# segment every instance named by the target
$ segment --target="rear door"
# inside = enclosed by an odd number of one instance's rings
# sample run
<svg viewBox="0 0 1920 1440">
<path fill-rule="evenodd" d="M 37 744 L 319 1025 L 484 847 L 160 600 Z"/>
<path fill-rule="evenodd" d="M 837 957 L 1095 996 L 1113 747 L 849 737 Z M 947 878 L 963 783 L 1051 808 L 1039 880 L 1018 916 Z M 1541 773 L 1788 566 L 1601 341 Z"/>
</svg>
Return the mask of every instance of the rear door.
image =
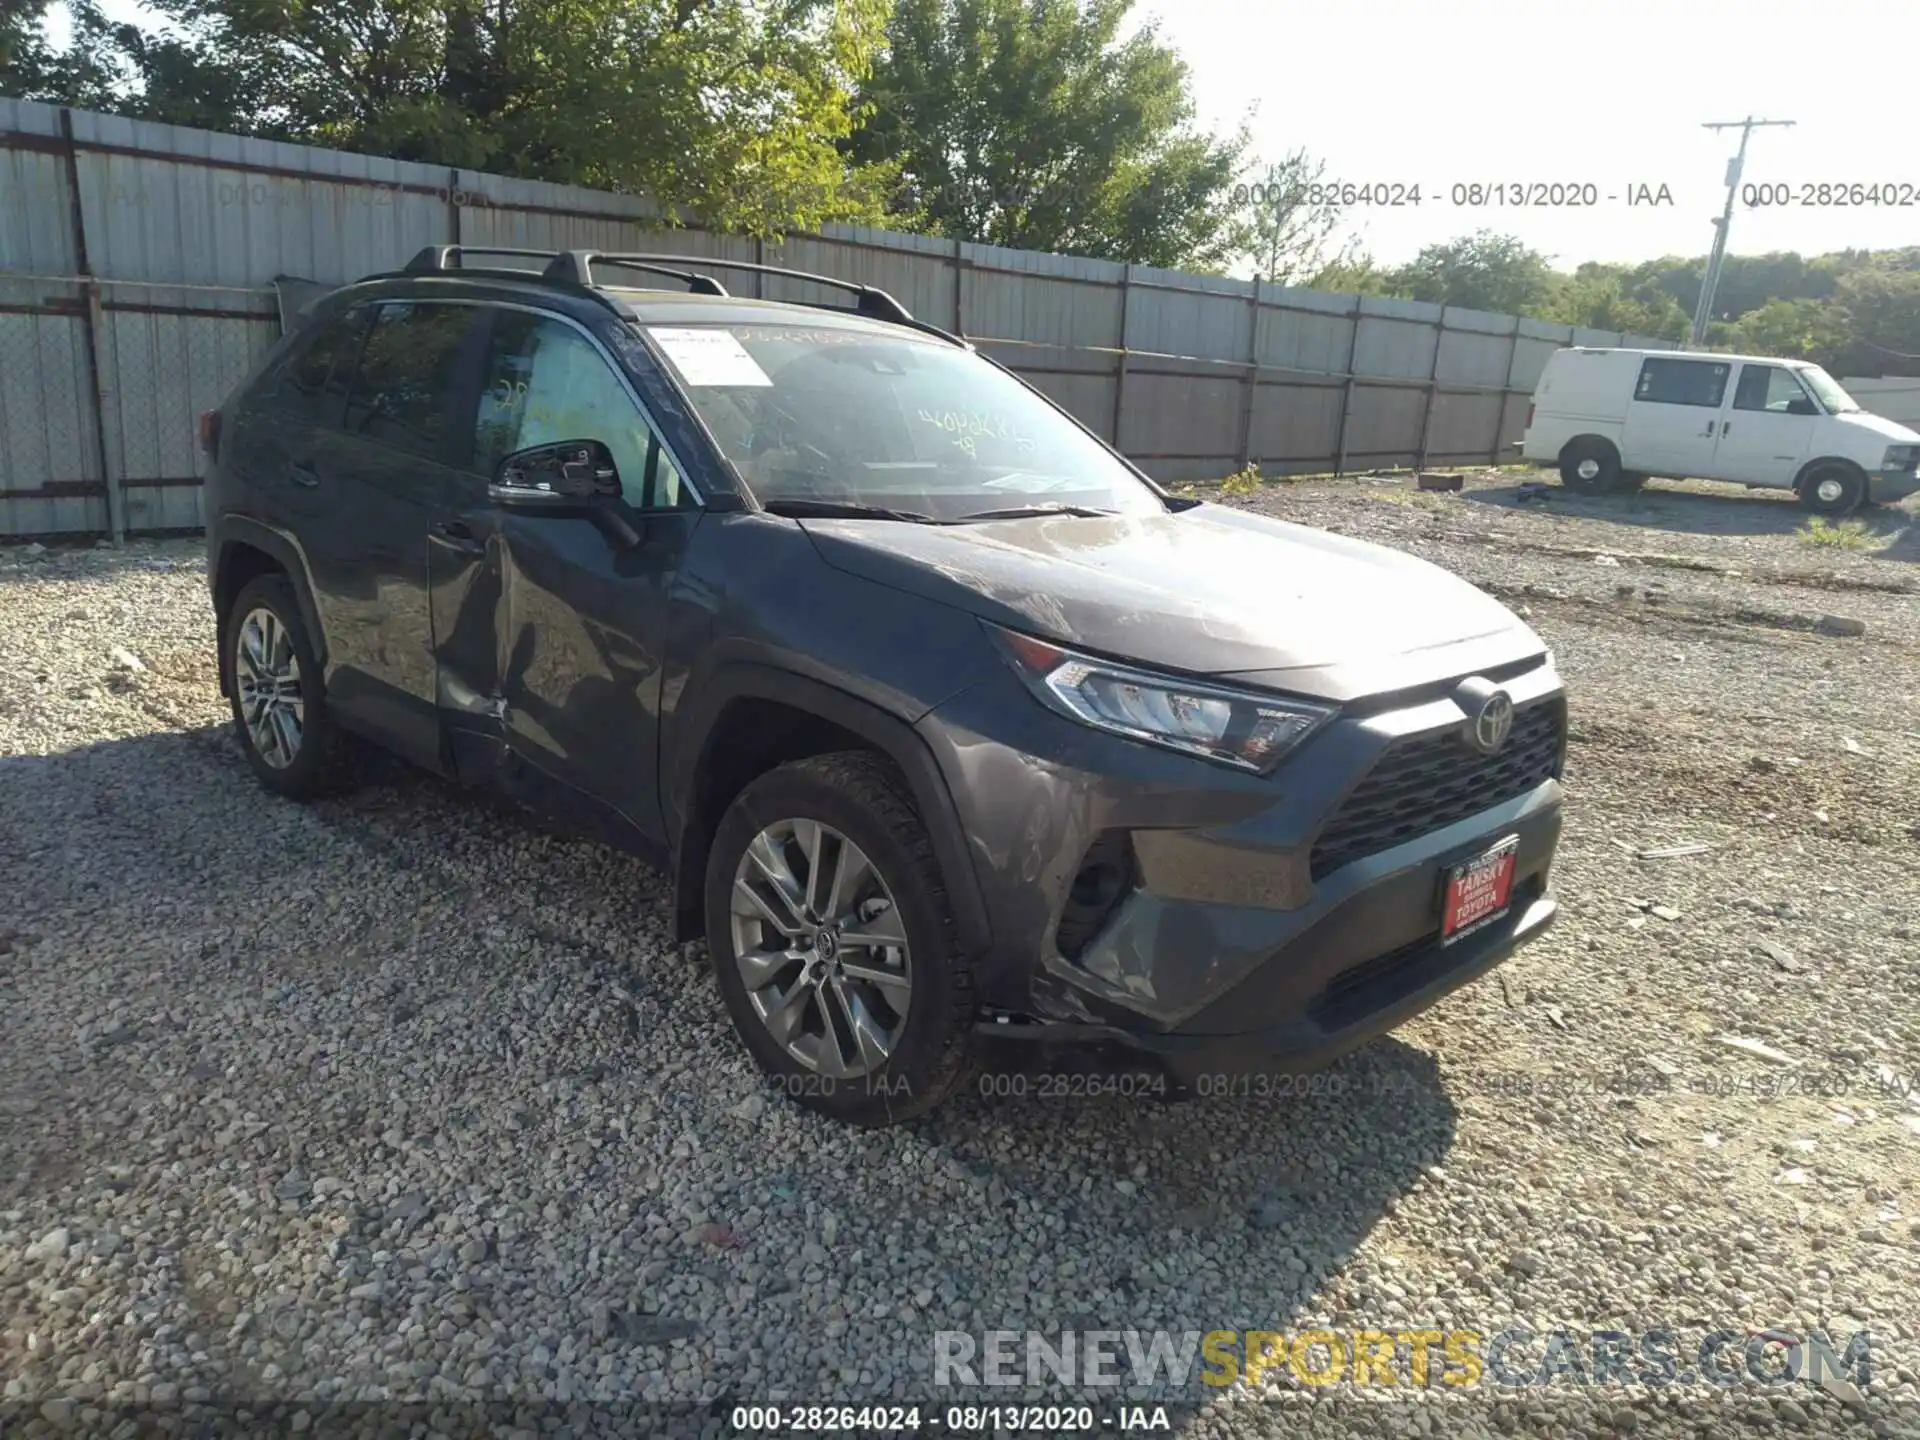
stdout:
<svg viewBox="0 0 1920 1440">
<path fill-rule="evenodd" d="M 1717 478 L 1768 487 L 1790 487 L 1811 447 L 1820 412 L 1792 369 L 1785 366 L 1743 363 L 1731 406 L 1722 418 L 1712 473 Z"/>
<path fill-rule="evenodd" d="M 386 300 L 376 303 L 339 426 L 316 447 L 315 468 L 331 498 L 323 520 L 302 528 L 328 643 L 328 701 L 348 725 L 428 768 L 442 769 L 428 596 L 428 534 L 430 526 L 465 493 L 464 452 L 470 436 L 479 308 L 469 304 Z"/>
<path fill-rule="evenodd" d="M 290 528 L 323 514 L 338 498 L 324 485 L 318 458 L 338 424 L 371 311 L 363 306 L 347 311 L 295 340 L 226 422 L 230 464 L 243 483 L 234 493 L 249 513 L 277 528 Z"/>
<path fill-rule="evenodd" d="M 1633 397 L 1628 406 L 1621 448 L 1624 469 L 1676 477 L 1712 476 L 1718 434 L 1732 366 L 1728 362 L 1709 359 L 1647 356 L 1642 362 Z"/>
</svg>

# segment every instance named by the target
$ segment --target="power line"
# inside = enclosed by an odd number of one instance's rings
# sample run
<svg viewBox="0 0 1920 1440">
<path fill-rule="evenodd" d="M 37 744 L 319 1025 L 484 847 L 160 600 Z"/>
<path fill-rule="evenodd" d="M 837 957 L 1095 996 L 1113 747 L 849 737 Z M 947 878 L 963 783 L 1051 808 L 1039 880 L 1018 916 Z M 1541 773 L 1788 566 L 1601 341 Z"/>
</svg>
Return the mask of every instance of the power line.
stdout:
<svg viewBox="0 0 1920 1440">
<path fill-rule="evenodd" d="M 1725 254 L 1732 212 L 1750 135 L 1753 129 L 1773 126 L 1790 127 L 1796 122 L 1788 120 L 1756 119 L 1750 116 L 1740 122 L 1704 122 L 1703 127 L 1711 130 L 1740 129 L 1742 133 L 1738 153 L 1728 164 L 1726 175 L 1727 197 L 1722 214 L 1714 222 L 1716 232 L 1692 325 L 1691 343 L 1697 346 L 1704 342 L 1713 299 Z"/>
</svg>

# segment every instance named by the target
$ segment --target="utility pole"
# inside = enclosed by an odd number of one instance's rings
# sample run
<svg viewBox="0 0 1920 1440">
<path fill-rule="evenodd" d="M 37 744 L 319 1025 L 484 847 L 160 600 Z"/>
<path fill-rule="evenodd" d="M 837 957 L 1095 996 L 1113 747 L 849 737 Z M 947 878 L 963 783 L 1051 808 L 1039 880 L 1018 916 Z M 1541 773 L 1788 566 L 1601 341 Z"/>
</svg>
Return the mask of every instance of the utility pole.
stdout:
<svg viewBox="0 0 1920 1440">
<path fill-rule="evenodd" d="M 1742 133 L 1738 153 L 1728 164 L 1726 175 L 1727 196 L 1722 215 L 1713 222 L 1716 232 L 1692 325 L 1691 343 L 1696 346 L 1703 344 L 1726 249 L 1730 223 L 1749 138 L 1753 129 L 1772 126 L 1789 127 L 1796 122 L 1749 117 L 1739 122 L 1706 122 L 1702 126 L 1711 130 L 1740 129 Z"/>
</svg>

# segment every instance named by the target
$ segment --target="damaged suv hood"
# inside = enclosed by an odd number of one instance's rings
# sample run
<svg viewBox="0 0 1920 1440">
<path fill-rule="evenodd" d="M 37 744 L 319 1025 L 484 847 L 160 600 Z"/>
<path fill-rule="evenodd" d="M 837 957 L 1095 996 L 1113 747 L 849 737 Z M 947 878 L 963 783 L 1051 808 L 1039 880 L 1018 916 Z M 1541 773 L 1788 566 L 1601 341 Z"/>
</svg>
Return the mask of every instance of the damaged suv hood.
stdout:
<svg viewBox="0 0 1920 1440">
<path fill-rule="evenodd" d="M 845 572 L 977 614 L 998 624 L 1116 658 L 1342 701 L 1483 670 L 1545 652 L 1539 638 L 1502 604 L 1449 572 L 1409 554 L 1231 508 L 1207 505 L 1177 513 L 1089 518 L 1047 517 L 943 526 L 810 519 L 802 522 L 827 563 Z"/>
</svg>

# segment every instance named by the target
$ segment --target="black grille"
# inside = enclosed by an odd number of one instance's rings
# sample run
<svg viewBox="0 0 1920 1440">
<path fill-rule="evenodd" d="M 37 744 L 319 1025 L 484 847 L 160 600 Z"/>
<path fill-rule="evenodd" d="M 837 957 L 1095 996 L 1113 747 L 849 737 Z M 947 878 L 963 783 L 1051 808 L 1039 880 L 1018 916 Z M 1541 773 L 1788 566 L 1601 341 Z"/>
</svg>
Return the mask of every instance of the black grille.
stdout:
<svg viewBox="0 0 1920 1440">
<path fill-rule="evenodd" d="M 1319 834 L 1310 857 L 1311 875 L 1316 881 L 1354 861 L 1425 835 L 1528 792 L 1558 773 L 1565 726 L 1563 701 L 1555 699 L 1516 710 L 1510 739 L 1498 754 L 1485 755 L 1468 746 L 1455 728 L 1394 742 Z"/>
</svg>

